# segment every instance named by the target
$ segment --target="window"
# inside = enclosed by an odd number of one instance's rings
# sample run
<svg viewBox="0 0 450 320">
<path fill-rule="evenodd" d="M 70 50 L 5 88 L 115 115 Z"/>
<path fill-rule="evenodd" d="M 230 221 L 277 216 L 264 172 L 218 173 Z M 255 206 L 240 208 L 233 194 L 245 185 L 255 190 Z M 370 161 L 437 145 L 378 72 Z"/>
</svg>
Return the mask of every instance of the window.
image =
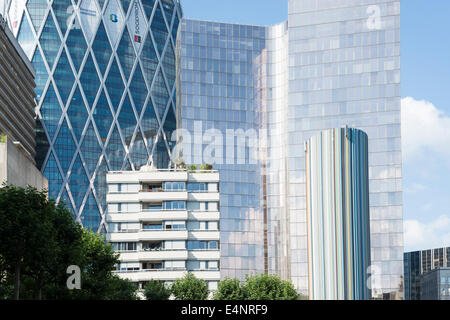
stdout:
<svg viewBox="0 0 450 320">
<path fill-rule="evenodd" d="M 153 203 L 149 203 L 145 205 L 144 206 L 144 210 L 149 211 L 161 211 L 163 209 L 162 202 L 155 202 Z"/>
<path fill-rule="evenodd" d="M 138 203 L 113 203 L 108 205 L 108 212 L 111 213 L 136 213 L 140 211 L 140 204 Z"/>
<path fill-rule="evenodd" d="M 160 183 L 153 183 L 151 184 L 144 184 L 142 188 L 142 191 L 145 192 L 158 192 L 162 191 L 162 184 Z"/>
<path fill-rule="evenodd" d="M 163 209 L 166 210 L 185 210 L 186 208 L 186 202 L 184 201 L 164 201 L 163 204 Z"/>
<path fill-rule="evenodd" d="M 218 241 L 188 241 L 188 250 L 217 250 L 218 248 Z"/>
<path fill-rule="evenodd" d="M 142 265 L 142 269 L 145 270 L 154 270 L 163 269 L 163 263 L 161 262 L 143 262 Z"/>
<path fill-rule="evenodd" d="M 168 250 L 186 250 L 186 241 L 180 240 L 167 240 L 169 241 L 165 241 L 164 246 L 165 249 Z"/>
<path fill-rule="evenodd" d="M 216 221 L 189 221 L 188 224 L 188 229 L 191 230 L 208 230 L 217 231 L 218 229 L 218 222 Z"/>
<path fill-rule="evenodd" d="M 117 243 L 112 243 L 112 248 L 116 251 L 136 251 L 137 247 L 137 243 L 135 242 L 115 242 Z"/>
<path fill-rule="evenodd" d="M 163 226 L 162 222 L 151 222 L 149 223 L 143 223 L 142 229 L 145 230 L 151 231 L 154 230 L 163 230 Z"/>
<path fill-rule="evenodd" d="M 121 184 L 110 184 L 108 185 L 108 189 L 109 193 L 131 193 L 138 192 L 139 190 L 139 184 L 128 184 L 125 183 Z"/>
<path fill-rule="evenodd" d="M 184 230 L 186 229 L 186 225 L 185 221 L 170 221 L 165 223 L 165 229 L 168 230 Z"/>
<path fill-rule="evenodd" d="M 117 270 L 124 271 L 139 271 L 140 269 L 139 263 L 133 262 L 122 262 L 117 265 Z"/>
<path fill-rule="evenodd" d="M 189 203 L 188 201 L 187 207 L 189 211 L 218 211 L 218 202 L 198 202 L 190 201 Z"/>
<path fill-rule="evenodd" d="M 165 261 L 164 263 L 165 269 L 172 270 L 182 270 L 186 269 L 186 266 L 185 261 Z"/>
<path fill-rule="evenodd" d="M 192 271 L 201 270 L 207 270 L 216 271 L 218 270 L 219 262 L 217 261 L 207 261 L 193 260 L 189 260 L 187 263 L 188 270 Z"/>
<path fill-rule="evenodd" d="M 191 192 L 203 192 L 207 191 L 207 184 L 205 183 L 188 183 L 187 188 L 188 191 Z"/>
<path fill-rule="evenodd" d="M 164 185 L 164 191 L 186 191 L 186 183 L 184 182 L 165 182 Z"/>
<path fill-rule="evenodd" d="M 144 242 L 142 245 L 142 249 L 145 251 L 158 251 L 163 250 L 163 242 L 161 241 L 157 241 L 159 242 Z"/>
</svg>

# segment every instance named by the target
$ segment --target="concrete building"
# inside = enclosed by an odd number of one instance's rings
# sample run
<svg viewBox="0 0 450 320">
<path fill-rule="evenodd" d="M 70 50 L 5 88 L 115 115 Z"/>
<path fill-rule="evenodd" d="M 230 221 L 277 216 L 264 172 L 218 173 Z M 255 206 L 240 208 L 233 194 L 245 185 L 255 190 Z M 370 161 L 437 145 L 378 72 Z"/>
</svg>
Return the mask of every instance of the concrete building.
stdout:
<svg viewBox="0 0 450 320">
<path fill-rule="evenodd" d="M 439 267 L 426 273 L 422 275 L 420 281 L 421 285 L 420 296 L 420 300 L 450 300 L 450 267 Z"/>
<path fill-rule="evenodd" d="M 369 267 L 371 266 L 370 251 L 369 184 L 368 169 L 368 139 L 367 134 L 360 130 L 351 128 L 337 128 L 324 131 L 308 140 L 305 145 L 306 173 L 306 189 L 308 244 L 309 278 L 309 294 L 311 300 L 369 300 L 371 296 L 371 291 L 367 284 L 369 277 Z"/>
<path fill-rule="evenodd" d="M 179 125 L 191 135 L 183 141 L 183 157 L 186 162 L 200 163 L 199 159 L 212 163 L 221 172 L 222 211 L 221 230 L 221 275 L 242 278 L 250 272 L 265 272 L 279 274 L 282 278 L 291 280 L 301 293 L 308 294 L 308 252 L 307 235 L 305 141 L 324 130 L 346 126 L 359 128 L 368 134 L 368 147 L 371 249 L 372 267 L 378 271 L 370 280 L 374 298 L 403 299 L 403 236 L 400 89 L 400 0 L 355 0 L 337 1 L 289 0 L 287 23 L 266 27 L 183 19 L 180 31 L 179 90 Z M 239 139 L 247 140 L 238 150 Z M 226 135 L 230 130 L 235 136 Z"/>
<path fill-rule="evenodd" d="M 35 115 L 34 111 L 35 105 L 34 94 L 35 80 L 35 70 L 17 41 L 8 27 L 5 19 L 0 13 L 0 76 L 1 80 L 0 87 L 0 185 L 4 182 L 18 186 L 26 187 L 28 185 L 41 189 L 48 187 L 47 180 L 35 166 Z"/>
<path fill-rule="evenodd" d="M 421 280 L 423 275 L 433 270 L 441 268 L 450 268 L 450 247 L 446 247 L 442 248 L 438 248 L 404 253 L 404 284 L 405 300 L 421 300 L 421 289 L 422 285 Z"/>
<path fill-rule="evenodd" d="M 120 262 L 116 271 L 119 276 L 130 279 L 142 288 L 150 279 L 161 280 L 168 283 L 184 276 L 185 272 L 191 272 L 196 276 L 207 281 L 210 290 L 215 290 L 220 279 L 220 247 L 219 222 L 220 218 L 219 173 L 213 170 L 189 171 L 185 170 L 159 169 L 144 165 L 139 171 L 108 172 L 107 176 L 108 192 L 107 196 L 108 210 L 107 218 L 108 228 L 107 240 L 111 242 L 114 249 L 120 253 Z"/>
</svg>

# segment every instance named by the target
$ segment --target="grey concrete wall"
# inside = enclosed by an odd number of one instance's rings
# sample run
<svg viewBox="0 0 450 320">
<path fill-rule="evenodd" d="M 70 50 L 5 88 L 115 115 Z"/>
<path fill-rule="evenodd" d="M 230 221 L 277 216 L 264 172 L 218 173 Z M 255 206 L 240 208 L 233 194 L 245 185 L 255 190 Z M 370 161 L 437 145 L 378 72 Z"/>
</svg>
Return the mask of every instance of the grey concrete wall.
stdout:
<svg viewBox="0 0 450 320">
<path fill-rule="evenodd" d="M 35 187 L 40 190 L 48 188 L 48 181 L 34 165 L 32 161 L 20 147 L 12 143 L 11 140 L 7 139 L 6 143 L 0 143 L 0 183 L 2 183 L 6 180 L 10 184 L 23 187 L 30 185 Z"/>
</svg>

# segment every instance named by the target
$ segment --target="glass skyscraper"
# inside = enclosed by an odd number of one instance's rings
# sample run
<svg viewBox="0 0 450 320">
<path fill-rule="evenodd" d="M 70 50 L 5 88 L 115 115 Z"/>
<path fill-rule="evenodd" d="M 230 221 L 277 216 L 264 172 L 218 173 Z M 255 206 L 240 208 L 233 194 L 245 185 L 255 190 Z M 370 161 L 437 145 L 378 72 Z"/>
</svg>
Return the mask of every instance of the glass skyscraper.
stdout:
<svg viewBox="0 0 450 320">
<path fill-rule="evenodd" d="M 445 247 L 443 248 L 438 248 L 404 253 L 404 280 L 405 300 L 421 300 L 421 277 L 425 274 L 433 270 L 441 268 L 450 268 L 450 247 Z"/>
<path fill-rule="evenodd" d="M 191 139 L 183 140 L 184 154 L 195 163 L 203 156 L 204 163 L 222 159 L 221 164 L 214 164 L 221 172 L 221 209 L 222 219 L 221 226 L 221 275 L 243 277 L 246 273 L 266 271 L 279 274 L 286 279 L 290 279 L 301 292 L 308 293 L 308 267 L 306 206 L 305 141 L 323 130 L 347 126 L 359 128 L 368 134 L 369 150 L 369 190 L 371 242 L 371 256 L 370 281 L 373 298 L 401 299 L 403 284 L 402 184 L 400 110 L 400 0 L 357 0 L 335 1 L 289 0 L 289 22 L 269 27 L 261 27 L 191 20 L 184 20 L 181 27 L 179 80 L 180 126 L 190 132 Z M 226 129 L 241 130 L 237 135 L 250 137 L 255 129 L 257 140 L 255 147 L 258 155 L 256 163 L 248 161 L 251 147 L 245 147 L 244 162 L 233 161 L 227 162 L 231 149 L 226 137 L 222 139 L 222 147 L 210 154 L 213 128 L 226 135 Z M 209 132 L 202 141 L 201 130 Z"/>
<path fill-rule="evenodd" d="M 222 155 L 216 154 L 212 160 L 202 156 L 208 143 L 202 139 L 204 133 L 215 129 L 224 134 L 228 130 L 242 130 L 242 132 L 255 132 L 259 127 L 261 112 L 261 94 L 258 81 L 261 77 L 261 52 L 265 47 L 265 27 L 243 26 L 190 20 L 184 19 L 180 29 L 180 57 L 181 82 L 179 90 L 181 110 L 180 126 L 192 134 L 189 142 L 183 134 L 183 159 L 188 163 L 211 162 L 220 171 L 221 179 L 220 183 L 221 201 L 220 205 L 221 219 L 220 225 L 221 235 L 221 275 L 241 278 L 252 272 L 264 272 L 264 214 L 261 204 L 262 182 L 262 169 L 260 163 L 251 163 L 244 157 L 250 152 L 248 144 L 242 154 L 235 152 L 230 163 L 225 160 L 226 151 L 230 155 L 231 150 L 223 149 Z M 219 147 L 223 146 L 222 142 L 218 142 Z"/>
<path fill-rule="evenodd" d="M 77 220 L 85 226 L 97 231 L 104 231 L 106 203 L 106 172 L 110 170 L 136 170 L 150 159 L 158 167 L 168 167 L 171 149 L 170 135 L 176 128 L 175 49 L 177 33 L 182 14 L 178 0 L 13 0 L 3 0 L 10 28 L 36 69 L 37 118 L 37 164 L 49 181 L 50 197 L 66 202 Z"/>
</svg>

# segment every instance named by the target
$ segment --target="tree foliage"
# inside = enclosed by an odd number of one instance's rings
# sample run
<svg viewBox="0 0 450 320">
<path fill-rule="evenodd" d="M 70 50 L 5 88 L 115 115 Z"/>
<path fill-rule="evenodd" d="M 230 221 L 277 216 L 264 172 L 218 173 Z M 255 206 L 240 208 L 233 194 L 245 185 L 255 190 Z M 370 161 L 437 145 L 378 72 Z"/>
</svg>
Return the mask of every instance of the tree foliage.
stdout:
<svg viewBox="0 0 450 320">
<path fill-rule="evenodd" d="M 246 300 L 295 300 L 299 297 L 294 287 L 291 282 L 285 280 L 281 280 L 278 276 L 274 275 L 262 274 L 258 274 L 260 275 L 247 276 L 244 286 L 244 289 L 246 293 Z"/>
<path fill-rule="evenodd" d="M 168 300 L 171 294 L 171 292 L 169 288 L 168 289 L 164 283 L 164 282 L 156 280 L 152 280 L 147 283 L 147 284 L 144 289 L 144 296 L 145 296 L 147 300 Z"/>
<path fill-rule="evenodd" d="M 276 275 L 259 274 L 259 275 L 246 276 L 246 281 L 241 283 L 238 279 L 226 279 L 219 282 L 217 290 L 214 295 L 214 300 L 294 300 L 298 299 L 298 295 L 291 282 L 282 280 Z"/>
<path fill-rule="evenodd" d="M 22 188 L 9 185 L 4 185 L 0 190 L 0 299 L 94 299 L 117 300 L 124 299 L 131 300 L 136 299 L 136 286 L 129 281 L 118 278 L 112 272 L 118 260 L 118 256 L 104 238 L 84 228 L 74 220 L 72 214 L 64 204 L 56 205 L 55 201 L 47 198 L 47 191 L 39 191 L 32 187 Z M 69 290 L 66 285 L 67 277 L 66 269 L 72 265 L 78 265 L 81 270 L 81 290 Z"/>
<path fill-rule="evenodd" d="M 208 296 L 208 287 L 206 281 L 203 280 L 196 277 L 191 273 L 187 273 L 182 279 L 178 279 L 172 284 L 171 291 L 176 300 L 205 300 Z"/>
<path fill-rule="evenodd" d="M 241 285 L 240 281 L 235 278 L 226 278 L 219 282 L 217 291 L 213 295 L 214 300 L 245 300 L 246 296 L 245 289 Z"/>
</svg>

